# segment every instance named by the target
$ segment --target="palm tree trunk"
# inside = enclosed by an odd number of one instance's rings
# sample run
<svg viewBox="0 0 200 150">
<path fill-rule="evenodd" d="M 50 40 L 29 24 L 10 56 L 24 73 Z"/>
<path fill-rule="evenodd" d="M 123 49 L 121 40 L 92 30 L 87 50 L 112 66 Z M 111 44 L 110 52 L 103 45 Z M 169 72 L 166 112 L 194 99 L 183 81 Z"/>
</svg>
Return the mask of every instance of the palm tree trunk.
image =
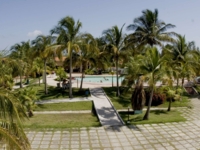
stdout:
<svg viewBox="0 0 200 150">
<path fill-rule="evenodd" d="M 112 88 L 113 86 L 113 73 L 112 75 Z"/>
<path fill-rule="evenodd" d="M 152 87 L 151 93 L 150 97 L 147 109 L 145 116 L 144 115 L 143 120 L 148 120 L 149 119 L 149 115 L 151 106 L 152 100 L 154 89 L 153 85 Z"/>
<path fill-rule="evenodd" d="M 184 76 L 182 79 L 182 87 L 183 89 L 184 81 Z"/>
<path fill-rule="evenodd" d="M 72 92 L 72 51 L 71 49 L 70 56 L 70 77 L 69 90 L 69 98 L 72 98 L 73 97 Z"/>
<path fill-rule="evenodd" d="M 79 91 L 83 90 L 82 89 L 83 81 L 84 74 L 84 71 L 82 70 L 81 82 Z"/>
<path fill-rule="evenodd" d="M 39 87 L 40 85 L 40 76 L 39 78 Z"/>
<path fill-rule="evenodd" d="M 168 107 L 168 111 L 172 110 L 171 109 L 171 105 L 172 99 L 170 98 Z"/>
<path fill-rule="evenodd" d="M 82 63 L 81 62 L 80 69 L 81 74 L 82 73 L 83 67 Z"/>
<path fill-rule="evenodd" d="M 46 60 L 44 60 L 44 75 L 45 89 L 45 94 L 48 94 L 47 85 L 46 71 Z"/>
<path fill-rule="evenodd" d="M 179 78 L 177 78 L 177 82 L 176 89 L 176 95 L 177 93 L 179 82 Z"/>
<path fill-rule="evenodd" d="M 22 70 L 20 68 L 20 88 L 24 87 L 22 85 Z"/>
<path fill-rule="evenodd" d="M 118 75 L 119 74 L 118 71 L 118 57 L 117 55 L 116 62 L 116 70 L 117 84 L 117 92 L 116 96 L 120 96 L 119 86 Z"/>
</svg>

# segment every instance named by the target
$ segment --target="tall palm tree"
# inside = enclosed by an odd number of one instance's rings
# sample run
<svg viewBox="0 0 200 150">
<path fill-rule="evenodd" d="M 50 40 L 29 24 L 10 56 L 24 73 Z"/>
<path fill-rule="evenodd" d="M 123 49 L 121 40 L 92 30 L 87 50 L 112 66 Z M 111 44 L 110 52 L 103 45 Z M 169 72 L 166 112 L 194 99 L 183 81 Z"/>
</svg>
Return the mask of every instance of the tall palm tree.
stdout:
<svg viewBox="0 0 200 150">
<path fill-rule="evenodd" d="M 80 49 L 78 60 L 78 63 L 80 63 L 80 66 L 82 74 L 81 82 L 80 86 L 80 90 L 82 90 L 83 80 L 85 70 L 87 67 L 89 63 L 95 64 L 96 60 L 95 62 L 95 56 L 99 54 L 99 50 L 98 47 L 97 42 L 91 34 L 87 33 L 80 35 L 80 41 L 78 42 Z"/>
<path fill-rule="evenodd" d="M 64 17 L 66 18 L 61 19 L 58 23 L 58 24 L 55 28 L 51 30 L 51 34 L 56 34 L 58 35 L 57 42 L 57 50 L 61 51 L 66 50 L 67 50 L 68 54 L 70 58 L 70 80 L 69 97 L 71 98 L 73 97 L 72 92 L 72 56 L 73 50 L 77 51 L 79 50 L 79 46 L 76 43 L 76 38 L 79 32 L 81 27 L 82 27 L 82 23 L 78 20 L 79 21 L 75 22 L 74 18 L 73 18 L 69 16 Z M 59 53 L 60 57 L 61 56 L 60 54 L 62 53 Z"/>
<path fill-rule="evenodd" d="M 169 67 L 173 67 L 174 74 L 176 79 L 177 79 L 177 86 L 178 88 L 179 78 L 182 78 L 182 85 L 183 87 L 185 77 L 189 78 L 189 77 L 193 71 L 190 69 L 194 68 L 194 53 L 192 52 L 192 48 L 194 44 L 194 42 L 186 42 L 185 36 L 178 35 L 176 41 L 171 45 L 166 45 L 163 51 L 163 54 L 165 58 L 166 63 L 168 66 Z M 187 71 L 190 70 L 190 73 Z"/>
<path fill-rule="evenodd" d="M 106 43 L 106 50 L 107 50 L 113 54 L 115 60 L 116 66 L 116 70 L 117 86 L 117 96 L 120 96 L 119 83 L 118 79 L 119 73 L 118 69 L 119 65 L 119 59 L 120 53 L 124 47 L 124 37 L 122 32 L 124 25 L 123 25 L 120 30 L 117 26 L 114 26 L 111 28 L 104 31 L 103 32 L 104 39 Z"/>
<path fill-rule="evenodd" d="M 143 11 L 142 12 L 142 16 L 139 17 L 134 19 L 133 24 L 130 24 L 127 28 L 128 30 L 132 30 L 135 32 L 131 34 L 126 38 L 128 44 L 136 44 L 139 46 L 147 45 L 148 44 L 151 46 L 157 45 L 162 46 L 162 42 L 172 42 L 174 41 L 172 37 L 170 36 L 177 35 L 175 32 L 166 32 L 167 29 L 173 28 L 176 26 L 171 24 L 166 24 L 165 22 L 158 19 L 158 11 L 156 8 L 154 12 L 148 9 L 147 9 Z"/>
<path fill-rule="evenodd" d="M 30 45 L 28 40 L 27 42 L 21 42 L 20 44 L 18 43 L 12 46 L 11 49 L 12 53 L 11 51 L 10 57 L 16 59 L 18 62 L 19 66 L 18 66 L 20 78 L 20 88 L 22 88 L 22 75 L 24 75 L 24 71 L 26 67 L 27 64 L 25 60 L 27 57 L 26 58 L 27 51 L 31 50 L 30 49 Z"/>
<path fill-rule="evenodd" d="M 34 77 L 38 76 L 39 85 L 40 87 L 40 78 L 42 73 L 44 69 L 43 61 L 40 57 L 36 57 L 38 58 L 34 58 L 36 59 L 34 60 L 32 65 L 31 72 L 34 76 Z"/>
<path fill-rule="evenodd" d="M 161 68 L 162 61 L 161 56 L 158 51 L 156 47 L 151 47 L 153 48 L 149 48 L 146 53 L 142 58 L 140 62 L 140 68 L 144 76 L 147 77 L 148 83 L 151 90 L 149 101 L 146 113 L 143 119 L 144 120 L 148 120 L 149 118 L 149 114 L 152 101 L 153 94 L 155 87 L 156 82 L 158 79 Z"/>
<path fill-rule="evenodd" d="M 46 73 L 47 69 L 47 59 L 48 61 L 49 57 L 53 57 L 55 53 L 53 48 L 52 45 L 55 39 L 53 38 L 55 37 L 49 36 L 39 35 L 36 39 L 32 41 L 33 48 L 35 51 L 34 53 L 35 57 L 39 57 L 43 60 L 44 68 L 44 76 L 45 90 L 45 94 L 49 93 L 48 92 L 47 85 Z"/>
</svg>

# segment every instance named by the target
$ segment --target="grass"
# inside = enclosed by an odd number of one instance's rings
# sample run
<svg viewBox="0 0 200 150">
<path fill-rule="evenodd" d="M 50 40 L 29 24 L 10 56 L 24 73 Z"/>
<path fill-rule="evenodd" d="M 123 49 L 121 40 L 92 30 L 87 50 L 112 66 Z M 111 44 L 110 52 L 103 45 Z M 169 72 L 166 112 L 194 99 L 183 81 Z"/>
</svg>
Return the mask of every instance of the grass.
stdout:
<svg viewBox="0 0 200 150">
<path fill-rule="evenodd" d="M 41 84 L 40 86 L 37 84 L 32 84 L 34 85 L 29 85 L 29 87 L 32 87 L 37 89 L 38 90 L 37 95 L 38 99 L 41 100 L 57 99 L 69 98 L 69 89 L 64 90 L 61 88 L 54 87 L 52 86 L 48 86 L 48 92 L 47 96 L 44 92 L 44 84 Z M 85 97 L 85 91 L 89 89 L 82 89 L 82 91 L 79 91 L 79 88 L 74 88 L 72 89 L 73 97 Z"/>
<path fill-rule="evenodd" d="M 85 102 L 71 102 L 61 103 L 45 104 L 38 104 L 36 108 L 35 107 L 34 111 L 62 111 L 73 110 L 71 111 L 80 110 L 92 110 L 92 102 L 88 101 L 83 101 Z"/>
<path fill-rule="evenodd" d="M 120 97 L 117 97 L 116 94 L 116 87 L 105 87 L 103 88 L 106 93 L 112 102 L 114 106 L 117 110 L 124 109 L 126 109 L 131 106 L 131 102 L 130 102 L 132 94 L 131 92 L 125 93 L 126 94 L 121 94 Z M 171 107 L 188 107 L 190 105 L 190 101 L 187 96 L 182 96 L 182 101 L 176 101 L 172 102 Z M 166 108 L 168 107 L 168 103 L 166 100 L 164 103 L 158 106 L 151 106 L 154 107 L 162 108 Z"/>
<path fill-rule="evenodd" d="M 91 127 L 96 127 L 100 126 L 100 124 L 96 116 L 95 116 L 91 114 L 39 114 L 35 115 L 31 118 L 28 120 L 24 122 L 23 126 L 24 128 L 35 129 L 46 129 L 51 128 L 55 129 L 66 128 L 72 128 Z"/>
<path fill-rule="evenodd" d="M 115 109 L 119 110 L 120 109 L 127 109 L 128 106 L 130 106 L 130 102 L 131 94 L 129 93 L 123 94 L 119 97 L 116 96 L 116 89 L 117 91 L 116 87 L 105 87 L 103 88 L 105 92 L 112 102 L 115 108 Z"/>
<path fill-rule="evenodd" d="M 165 110 L 151 110 L 149 116 L 149 120 L 142 120 L 145 113 L 145 111 L 144 110 L 142 114 L 132 115 L 134 114 L 129 114 L 129 118 L 130 122 L 129 124 L 152 124 L 172 122 L 179 122 L 186 121 L 186 119 L 185 118 L 181 116 L 181 113 L 175 110 L 173 110 L 169 112 Z M 121 117 L 124 121 L 125 122 L 127 122 L 128 118 L 128 112 L 121 112 L 119 113 Z"/>
</svg>

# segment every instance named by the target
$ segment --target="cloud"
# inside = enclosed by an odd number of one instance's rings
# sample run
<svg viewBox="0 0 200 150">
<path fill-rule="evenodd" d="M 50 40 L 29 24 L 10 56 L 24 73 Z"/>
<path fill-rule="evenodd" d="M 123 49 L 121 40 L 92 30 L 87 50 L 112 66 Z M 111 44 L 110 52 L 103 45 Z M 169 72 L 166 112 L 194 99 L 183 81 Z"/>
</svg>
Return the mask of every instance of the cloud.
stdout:
<svg viewBox="0 0 200 150">
<path fill-rule="evenodd" d="M 35 37 L 42 34 L 43 33 L 39 30 L 34 30 L 33 32 L 29 32 L 27 35 L 30 37 Z"/>
</svg>

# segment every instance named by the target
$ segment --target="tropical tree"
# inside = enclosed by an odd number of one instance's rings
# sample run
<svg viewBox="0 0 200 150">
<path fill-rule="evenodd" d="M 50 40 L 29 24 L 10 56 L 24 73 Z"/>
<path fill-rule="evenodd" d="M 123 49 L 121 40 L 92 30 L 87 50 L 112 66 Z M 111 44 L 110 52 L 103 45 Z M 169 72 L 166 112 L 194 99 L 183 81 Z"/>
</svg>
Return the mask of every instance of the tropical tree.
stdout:
<svg viewBox="0 0 200 150">
<path fill-rule="evenodd" d="M 22 118 L 27 118 L 24 108 L 20 102 L 17 96 L 12 92 L 11 91 L 4 88 L 0 88 L 0 141 L 2 141 L 7 144 L 7 148 L 10 149 L 15 149 L 26 150 L 30 149 L 30 145 L 27 137 L 23 130 L 21 123 Z"/>
<path fill-rule="evenodd" d="M 11 51 L 10 57 L 18 61 L 19 67 L 18 65 L 18 69 L 17 71 L 19 72 L 20 78 L 20 88 L 22 88 L 22 76 L 24 75 L 27 64 L 25 60 L 27 57 L 26 58 L 27 51 L 31 50 L 30 49 L 30 45 L 28 40 L 27 42 L 21 42 L 20 44 L 18 43 L 12 46 L 11 49 L 12 53 Z"/>
<path fill-rule="evenodd" d="M 165 58 L 165 64 L 169 67 L 174 69 L 172 69 L 173 71 L 174 77 L 177 81 L 177 89 L 180 77 L 182 80 L 182 88 L 183 86 L 185 77 L 189 79 L 191 75 L 194 75 L 193 70 L 195 62 L 194 61 L 194 53 L 192 52 L 192 48 L 194 44 L 194 42 L 186 42 L 185 36 L 178 35 L 176 41 L 171 45 L 166 45 L 163 51 L 163 55 Z"/>
<path fill-rule="evenodd" d="M 3 59 L 4 58 L 0 59 L 0 71 L 1 69 L 0 74 L 0 87 L 11 89 L 12 89 L 14 81 L 13 83 L 13 80 L 12 73 L 13 69 L 11 68 L 9 60 L 5 58 Z"/>
<path fill-rule="evenodd" d="M 80 49 L 78 45 L 75 43 L 77 42 L 76 39 L 77 36 L 81 27 L 82 27 L 82 23 L 78 20 L 76 23 L 75 21 L 72 17 L 66 16 L 65 18 L 61 19 L 58 23 L 58 24 L 55 28 L 51 30 L 51 34 L 56 34 L 58 35 L 57 40 L 57 45 L 56 50 L 57 48 L 58 52 L 62 52 L 63 50 L 67 50 L 68 56 L 69 54 L 70 62 L 70 80 L 69 97 L 71 98 L 73 97 L 72 92 L 72 55 L 73 51 L 77 51 L 76 52 Z M 62 53 L 58 53 L 60 58 Z"/>
<path fill-rule="evenodd" d="M 143 119 L 144 120 L 148 120 L 149 118 L 149 114 L 151 106 L 153 94 L 155 89 L 156 81 L 161 77 L 160 74 L 161 67 L 162 61 L 161 56 L 158 51 L 156 47 L 153 47 L 148 49 L 143 57 L 141 57 L 141 60 L 139 64 L 140 70 L 143 72 L 141 72 L 146 79 L 147 79 L 150 90 L 151 90 L 148 105 L 147 110 Z"/>
<path fill-rule="evenodd" d="M 40 87 L 40 82 L 41 78 L 40 80 L 41 74 L 42 74 L 44 69 L 43 60 L 40 58 L 39 57 L 35 58 L 35 60 L 33 62 L 32 69 L 31 67 L 31 72 L 34 77 L 38 76 L 38 81 Z"/>
<path fill-rule="evenodd" d="M 125 86 L 126 91 L 128 91 L 134 89 L 132 93 L 131 102 L 131 103 L 133 110 L 142 110 L 145 103 L 146 102 L 145 93 L 143 86 L 144 78 L 142 72 L 142 70 L 140 68 L 140 62 L 143 57 L 142 55 L 135 55 L 134 57 L 130 57 L 129 61 L 130 62 L 126 63 L 126 74 L 123 76 L 125 77 L 122 84 L 127 86 Z"/>
<path fill-rule="evenodd" d="M 85 71 L 87 68 L 89 64 L 96 64 L 95 56 L 99 54 L 99 51 L 98 46 L 96 41 L 91 34 L 87 33 L 80 35 L 80 39 L 78 43 L 80 48 L 80 52 L 78 53 L 79 57 L 78 55 L 78 61 L 77 61 L 80 65 L 80 69 L 82 73 L 81 78 L 80 90 L 82 90 L 83 80 Z"/>
<path fill-rule="evenodd" d="M 64 68 L 60 67 L 58 67 L 57 71 L 56 69 L 56 74 L 59 78 L 59 82 L 64 78 L 68 77 L 67 76 L 65 71 Z"/>
<path fill-rule="evenodd" d="M 55 54 L 54 47 L 53 49 L 52 45 L 55 39 L 54 37 L 50 36 L 39 35 L 36 39 L 32 41 L 33 49 L 34 49 L 34 53 L 35 57 L 39 57 L 43 60 L 44 72 L 44 80 L 43 78 L 45 85 L 45 94 L 47 94 L 48 93 L 47 84 L 46 71 L 47 73 L 47 62 L 49 58 L 54 56 Z"/>
<path fill-rule="evenodd" d="M 15 91 L 15 95 L 16 95 L 27 112 L 28 112 L 28 116 L 31 117 L 33 116 L 33 109 L 35 106 L 35 102 L 37 99 L 37 95 L 36 97 L 37 92 L 38 91 L 34 88 L 29 87 L 27 88 L 20 89 Z"/>
<path fill-rule="evenodd" d="M 116 70 L 117 86 L 117 96 L 120 96 L 119 83 L 118 79 L 119 77 L 119 70 L 118 72 L 119 62 L 120 52 L 123 50 L 124 46 L 124 37 L 122 32 L 124 25 L 123 25 L 120 30 L 117 26 L 114 26 L 111 28 L 104 31 L 103 30 L 103 34 L 106 45 L 105 49 L 110 53 L 113 55 L 116 65 Z"/>
<path fill-rule="evenodd" d="M 127 28 L 128 30 L 132 30 L 134 31 L 132 34 L 128 35 L 126 39 L 127 43 L 131 45 L 134 44 L 138 45 L 138 47 L 145 45 L 147 45 L 147 44 L 151 46 L 157 45 L 162 46 L 162 42 L 172 42 L 175 40 L 170 36 L 177 35 L 175 32 L 167 32 L 166 33 L 167 29 L 174 28 L 175 26 L 176 25 L 168 24 L 167 24 L 163 21 L 159 20 L 158 15 L 158 11 L 156 8 L 154 12 L 148 9 L 147 9 L 143 11 L 142 12 L 142 16 L 139 17 L 134 19 L 133 24 L 130 24 Z"/>
</svg>

